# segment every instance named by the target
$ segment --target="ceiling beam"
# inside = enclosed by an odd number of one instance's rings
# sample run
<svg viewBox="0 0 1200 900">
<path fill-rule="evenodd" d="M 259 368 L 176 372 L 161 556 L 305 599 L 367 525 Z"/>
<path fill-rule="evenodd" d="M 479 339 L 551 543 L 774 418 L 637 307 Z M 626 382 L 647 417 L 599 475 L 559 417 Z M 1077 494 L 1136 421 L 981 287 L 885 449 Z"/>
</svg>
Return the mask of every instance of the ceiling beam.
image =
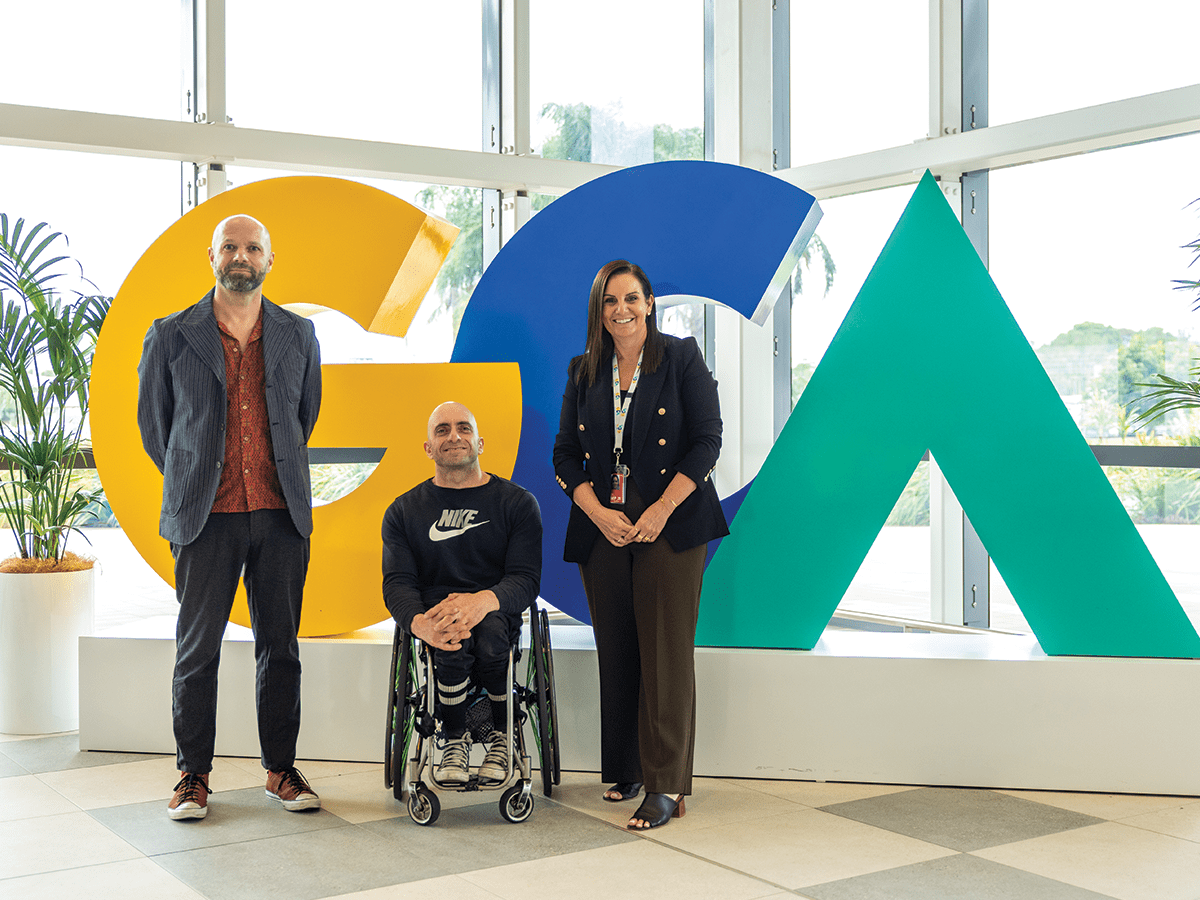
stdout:
<svg viewBox="0 0 1200 900">
<path fill-rule="evenodd" d="M 202 124 L 0 103 L 0 144 L 198 163 L 218 163 L 312 173 L 561 194 L 621 167 L 572 161 L 351 139 L 347 138 L 260 130 L 221 124 Z"/>
<path fill-rule="evenodd" d="M 917 141 L 911 144 L 779 171 L 775 174 L 822 199 L 856 192 L 916 182 L 926 169 L 957 178 L 962 172 L 1001 168 L 1054 159 L 1146 141 L 1200 132 L 1200 84 L 1050 115 Z"/>
</svg>

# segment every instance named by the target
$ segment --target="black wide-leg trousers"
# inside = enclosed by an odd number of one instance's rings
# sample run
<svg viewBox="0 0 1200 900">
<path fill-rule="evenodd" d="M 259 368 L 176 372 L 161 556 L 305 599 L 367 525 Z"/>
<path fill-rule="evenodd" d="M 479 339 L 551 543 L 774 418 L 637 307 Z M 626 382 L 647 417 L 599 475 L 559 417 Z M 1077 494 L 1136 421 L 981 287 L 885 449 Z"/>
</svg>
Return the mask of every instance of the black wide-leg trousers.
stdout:
<svg viewBox="0 0 1200 900">
<path fill-rule="evenodd" d="M 298 533 L 287 510 L 257 510 L 248 513 L 211 513 L 198 538 L 186 545 L 171 544 L 175 560 L 176 594 L 180 604 L 173 686 L 173 720 L 179 770 L 203 774 L 211 771 L 216 731 L 217 678 L 222 640 L 231 610 L 239 577 L 244 579 L 255 644 L 256 672 L 256 705 L 262 764 L 266 769 L 279 770 L 293 766 L 300 721 L 300 691 L 301 669 L 297 636 L 309 556 L 309 540 Z"/>
<path fill-rule="evenodd" d="M 706 545 L 676 553 L 665 539 L 616 547 L 600 536 L 587 561 L 580 567 L 594 630 L 598 656 L 600 681 L 602 781 L 611 782 L 644 782 L 647 792 L 691 794 L 695 723 L 694 644 Z M 635 523 L 645 507 L 632 488 L 624 512 Z"/>
</svg>

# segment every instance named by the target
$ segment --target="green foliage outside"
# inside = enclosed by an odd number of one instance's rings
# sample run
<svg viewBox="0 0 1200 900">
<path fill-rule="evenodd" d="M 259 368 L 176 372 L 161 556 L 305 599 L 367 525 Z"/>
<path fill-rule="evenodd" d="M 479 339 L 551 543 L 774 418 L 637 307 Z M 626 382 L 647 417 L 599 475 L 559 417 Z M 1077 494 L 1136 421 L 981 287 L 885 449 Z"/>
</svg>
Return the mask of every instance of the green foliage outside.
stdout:
<svg viewBox="0 0 1200 900">
<path fill-rule="evenodd" d="M 1168 412 L 1188 412 L 1200 408 L 1200 359 L 1191 358 L 1187 376 L 1175 377 L 1161 369 L 1139 386 L 1147 389 L 1136 410 L 1131 410 L 1131 414 L 1136 413 L 1137 423 L 1161 420 Z M 1174 279 L 1175 288 L 1196 294 L 1192 309 L 1200 311 L 1200 279 Z M 1200 259 L 1200 236 L 1183 247 L 1194 252 L 1189 266 L 1195 265 Z M 1192 204 L 1200 203 L 1199 199 Z"/>
<path fill-rule="evenodd" d="M 1191 342 L 1157 327 L 1142 330 L 1120 329 L 1093 322 L 1082 322 L 1035 351 L 1059 393 L 1071 404 L 1077 400 L 1079 407 L 1076 413 L 1082 432 L 1091 439 L 1115 438 L 1122 440 L 1136 433 L 1152 434 L 1178 431 L 1177 427 L 1163 410 L 1151 411 L 1155 401 L 1148 394 L 1148 382 L 1160 372 L 1179 374 L 1186 372 L 1196 348 Z"/>
<path fill-rule="evenodd" d="M 453 327 L 456 334 L 470 296 L 483 271 L 482 191 L 478 189 L 443 186 L 430 186 L 417 194 L 417 201 L 423 208 L 443 217 L 458 227 L 460 231 L 434 284 L 433 291 L 438 298 L 437 306 L 429 312 L 431 316 L 439 310 L 449 310 L 453 317 Z"/>
<path fill-rule="evenodd" d="M 886 526 L 930 526 L 929 461 L 921 461 L 918 465 L 885 523 Z"/>
<path fill-rule="evenodd" d="M 330 503 L 349 494 L 368 479 L 378 464 L 376 463 L 348 463 L 346 464 L 315 464 L 310 466 L 312 494 L 315 503 Z"/>
<path fill-rule="evenodd" d="M 547 103 L 541 110 L 541 117 L 555 123 L 556 131 L 543 142 L 540 153 L 543 158 L 583 161 L 606 161 L 593 159 L 593 128 L 596 124 L 615 143 L 633 144 L 645 129 L 625 125 L 619 118 L 617 111 L 594 107 L 584 103 L 570 104 Z M 687 159 L 703 160 L 704 156 L 704 134 L 701 126 L 679 129 L 660 123 L 650 128 L 654 162 Z"/>
</svg>

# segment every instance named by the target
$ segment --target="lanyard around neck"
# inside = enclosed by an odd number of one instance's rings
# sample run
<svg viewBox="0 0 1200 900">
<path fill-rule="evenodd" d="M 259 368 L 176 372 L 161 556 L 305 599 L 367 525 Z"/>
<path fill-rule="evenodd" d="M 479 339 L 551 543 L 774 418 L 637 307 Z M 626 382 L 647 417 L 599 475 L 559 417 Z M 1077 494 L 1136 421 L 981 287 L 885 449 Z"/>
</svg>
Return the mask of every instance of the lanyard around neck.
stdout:
<svg viewBox="0 0 1200 900">
<path fill-rule="evenodd" d="M 621 400 L 620 379 L 617 355 L 615 350 L 612 359 L 613 387 L 614 417 L 614 432 L 615 436 L 614 453 L 615 461 L 619 464 L 623 441 L 623 432 L 630 403 L 639 380 L 644 348 L 639 354 L 637 365 L 624 401 Z"/>
</svg>

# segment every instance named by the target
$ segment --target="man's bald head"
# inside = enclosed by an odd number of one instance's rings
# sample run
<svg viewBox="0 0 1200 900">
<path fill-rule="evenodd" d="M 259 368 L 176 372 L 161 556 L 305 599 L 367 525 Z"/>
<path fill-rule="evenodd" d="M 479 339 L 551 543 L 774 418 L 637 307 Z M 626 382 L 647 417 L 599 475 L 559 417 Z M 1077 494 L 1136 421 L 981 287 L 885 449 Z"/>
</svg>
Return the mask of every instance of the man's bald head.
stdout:
<svg viewBox="0 0 1200 900">
<path fill-rule="evenodd" d="M 474 416 L 465 405 L 456 401 L 445 401 L 433 409 L 427 424 L 427 438 L 432 439 L 436 427 L 440 424 L 444 425 L 455 422 L 468 423 L 473 432 L 477 430 L 477 424 Z"/>
<path fill-rule="evenodd" d="M 227 229 L 231 226 L 239 232 L 245 229 L 257 230 L 257 238 L 264 248 L 265 252 L 269 254 L 271 250 L 271 240 L 269 232 L 265 225 L 253 217 L 245 214 L 235 214 L 224 219 L 215 227 L 212 239 L 212 247 L 214 251 L 218 250 Z"/>
</svg>

